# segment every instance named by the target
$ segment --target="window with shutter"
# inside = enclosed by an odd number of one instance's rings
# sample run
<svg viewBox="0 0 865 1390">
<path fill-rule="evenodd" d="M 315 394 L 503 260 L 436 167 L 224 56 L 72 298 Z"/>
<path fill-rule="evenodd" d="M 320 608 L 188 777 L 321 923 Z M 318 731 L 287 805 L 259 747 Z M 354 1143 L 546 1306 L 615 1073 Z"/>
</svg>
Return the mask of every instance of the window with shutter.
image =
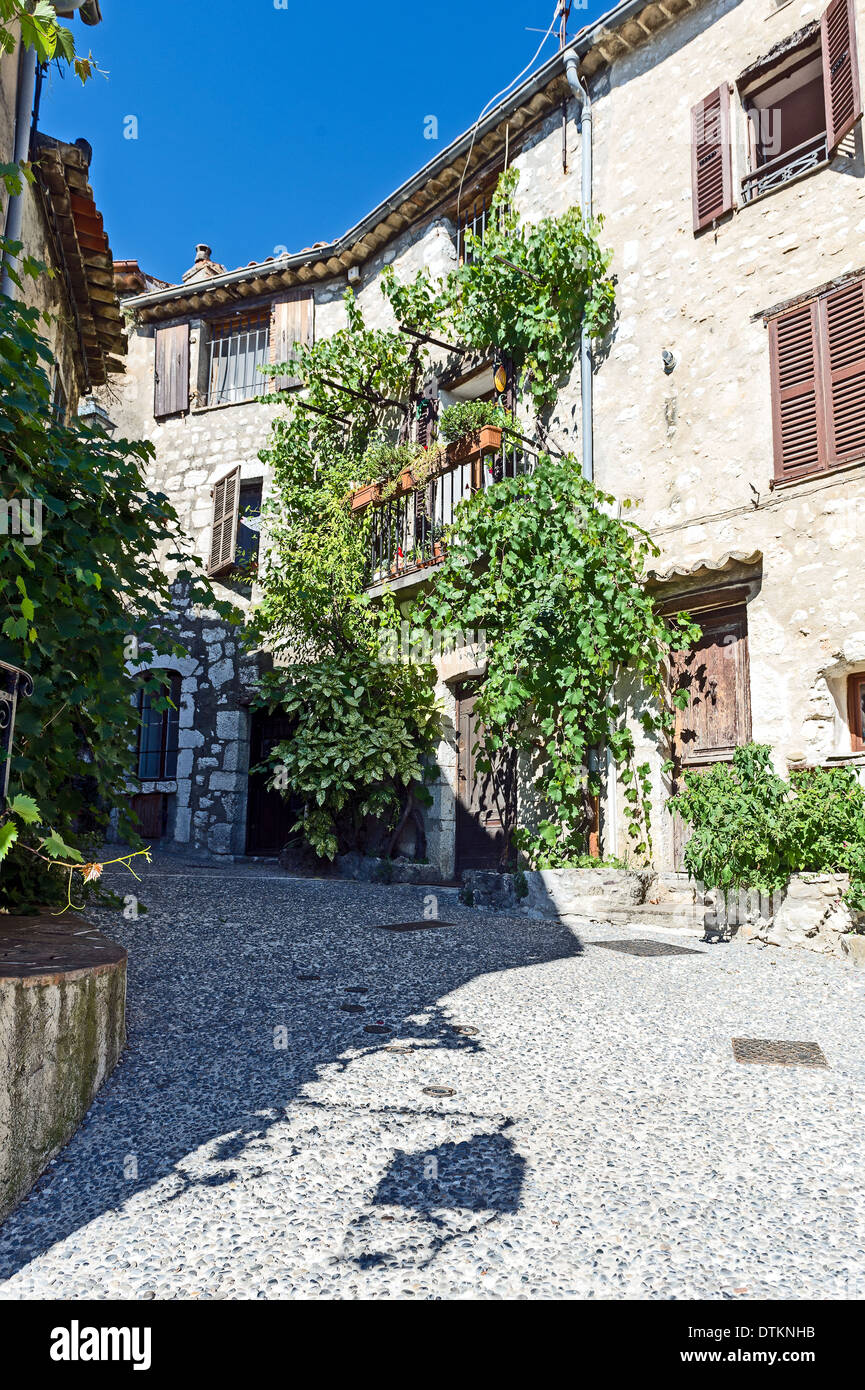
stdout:
<svg viewBox="0 0 865 1390">
<path fill-rule="evenodd" d="M 770 355 L 773 385 L 773 408 L 775 471 L 776 480 L 791 478 L 821 467 L 825 444 L 825 427 L 822 392 L 820 388 L 819 337 L 819 322 L 816 303 L 803 306 L 770 322 L 769 329 Z"/>
<path fill-rule="evenodd" d="M 843 138 L 852 128 L 862 112 L 853 0 L 832 0 L 821 18 L 821 32 L 827 137 L 829 154 L 833 152 Z"/>
<path fill-rule="evenodd" d="M 865 673 L 849 677 L 848 684 L 848 711 L 852 750 L 858 752 L 865 752 Z"/>
<path fill-rule="evenodd" d="M 749 170 L 742 179 L 742 202 L 746 203 L 786 185 L 792 179 L 825 165 L 828 159 L 826 137 L 826 105 L 824 97 L 823 58 L 818 24 L 803 29 L 801 40 L 794 45 L 783 46 L 780 54 L 760 60 L 738 78 L 738 87 L 748 115 L 749 151 Z"/>
<path fill-rule="evenodd" d="M 295 345 L 300 344 L 311 346 L 314 341 L 314 296 L 311 290 L 295 290 L 283 297 L 273 305 L 273 321 L 271 363 L 276 365 L 292 361 Z M 299 377 L 287 375 L 273 379 L 273 390 L 283 390 L 293 388 L 301 384 Z"/>
<path fill-rule="evenodd" d="M 777 483 L 865 458 L 865 281 L 858 279 L 844 284 L 769 320 L 775 473 Z"/>
<path fill-rule="evenodd" d="M 234 564 L 237 534 L 240 484 L 240 468 L 236 468 L 214 486 L 213 493 L 213 511 L 212 534 L 208 572 L 212 575 L 222 572 Z"/>
<path fill-rule="evenodd" d="M 267 380 L 258 369 L 267 364 L 269 357 L 270 331 L 270 312 L 267 308 L 244 312 L 236 312 L 232 318 L 209 324 L 209 363 L 207 405 L 220 405 L 240 402 L 266 392 L 268 388 Z"/>
<path fill-rule="evenodd" d="M 819 301 L 825 344 L 826 413 L 828 422 L 827 465 L 840 464 L 865 456 L 865 282 L 857 281 L 842 288 Z"/>
<path fill-rule="evenodd" d="M 725 83 L 694 107 L 691 112 L 693 229 L 696 233 L 733 209 L 729 86 Z"/>
<path fill-rule="evenodd" d="M 166 328 L 157 329 L 155 337 L 154 408 L 154 416 L 158 418 L 187 411 L 189 406 L 189 323 L 184 323 Z"/>
</svg>

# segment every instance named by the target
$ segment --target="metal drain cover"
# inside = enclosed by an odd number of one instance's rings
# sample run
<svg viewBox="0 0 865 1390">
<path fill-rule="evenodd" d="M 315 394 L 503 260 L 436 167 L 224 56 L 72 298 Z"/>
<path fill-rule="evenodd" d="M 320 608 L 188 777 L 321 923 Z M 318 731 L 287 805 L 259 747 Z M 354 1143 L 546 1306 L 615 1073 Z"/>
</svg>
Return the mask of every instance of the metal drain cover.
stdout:
<svg viewBox="0 0 865 1390">
<path fill-rule="evenodd" d="M 363 1026 L 366 1033 L 377 1034 L 389 1034 L 391 1030 L 388 1025 L 375 1023 Z"/>
<path fill-rule="evenodd" d="M 423 1094 L 436 1097 L 449 1097 L 455 1095 L 455 1089 L 441 1086 L 429 1086 L 423 1088 Z"/>
<path fill-rule="evenodd" d="M 295 978 L 299 981 L 303 982 L 314 981 L 319 981 L 321 977 L 316 973 L 298 973 Z"/>
<path fill-rule="evenodd" d="M 819 1044 L 813 1042 L 799 1041 L 769 1040 L 748 1038 L 732 1038 L 733 1055 L 737 1062 L 794 1066 L 800 1065 L 828 1067 L 828 1062 Z"/>
<path fill-rule="evenodd" d="M 387 1047 L 385 1050 L 392 1053 L 405 1054 L 412 1053 L 415 1049 L 411 1046 L 395 1044 Z"/>
<path fill-rule="evenodd" d="M 451 926 L 453 924 L 437 919 L 412 921 L 391 924 L 380 924 L 379 929 L 401 932 L 423 930 L 441 927 Z"/>
<path fill-rule="evenodd" d="M 368 992 L 368 988 L 363 986 L 350 986 L 345 989 L 345 993 L 365 994 Z"/>
<path fill-rule="evenodd" d="M 670 943 L 660 942 L 650 939 L 625 939 L 613 941 L 595 941 L 587 944 L 627 954 L 642 957 L 656 957 L 676 955 L 707 954 L 701 951 L 683 947 Z"/>
<path fill-rule="evenodd" d="M 366 1011 L 363 1005 L 351 1003 L 342 1003 L 340 1007 L 342 1011 L 358 1014 Z"/>
</svg>

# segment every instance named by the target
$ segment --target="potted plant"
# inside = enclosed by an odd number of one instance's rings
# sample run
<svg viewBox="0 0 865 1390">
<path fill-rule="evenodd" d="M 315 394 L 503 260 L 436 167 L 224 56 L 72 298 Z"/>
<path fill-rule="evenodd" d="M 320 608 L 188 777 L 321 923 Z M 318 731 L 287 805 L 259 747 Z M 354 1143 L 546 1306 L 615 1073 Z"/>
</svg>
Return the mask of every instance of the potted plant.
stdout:
<svg viewBox="0 0 865 1390">
<path fill-rule="evenodd" d="M 508 426 L 509 417 L 502 407 L 490 401 L 465 401 L 446 407 L 442 412 L 439 424 L 440 437 L 448 444 L 448 457 L 452 463 L 466 462 L 500 451 L 503 431 Z"/>
</svg>

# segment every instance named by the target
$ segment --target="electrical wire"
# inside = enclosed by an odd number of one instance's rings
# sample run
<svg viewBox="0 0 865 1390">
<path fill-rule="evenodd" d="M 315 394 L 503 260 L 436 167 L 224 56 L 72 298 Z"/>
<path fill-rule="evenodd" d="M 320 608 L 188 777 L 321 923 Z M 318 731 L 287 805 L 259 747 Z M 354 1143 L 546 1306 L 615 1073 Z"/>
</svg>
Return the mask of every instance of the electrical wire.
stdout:
<svg viewBox="0 0 865 1390">
<path fill-rule="evenodd" d="M 557 0 L 555 10 L 549 27 L 531 60 L 521 72 L 503 89 L 494 96 L 484 107 L 479 114 L 472 130 L 472 137 L 459 187 L 457 205 L 457 221 L 458 223 L 461 204 L 461 198 L 464 182 L 471 158 L 478 128 L 485 114 L 503 97 L 509 93 L 512 89 L 533 67 L 547 41 L 552 34 L 563 8 L 563 0 Z"/>
</svg>

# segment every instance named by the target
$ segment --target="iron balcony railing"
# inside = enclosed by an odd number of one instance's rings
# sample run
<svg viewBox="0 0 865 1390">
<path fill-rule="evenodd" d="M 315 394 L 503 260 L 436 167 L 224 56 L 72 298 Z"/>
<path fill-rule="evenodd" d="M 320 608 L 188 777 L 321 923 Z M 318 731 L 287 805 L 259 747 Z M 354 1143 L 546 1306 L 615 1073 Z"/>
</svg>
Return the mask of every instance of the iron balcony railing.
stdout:
<svg viewBox="0 0 865 1390">
<path fill-rule="evenodd" d="M 447 530 L 453 523 L 458 504 L 476 492 L 504 479 L 533 472 L 538 456 L 516 441 L 503 443 L 497 453 L 459 463 L 424 484 L 382 503 L 373 504 L 367 587 L 421 571 L 440 562 L 445 556 Z"/>
<path fill-rule="evenodd" d="M 782 186 L 793 179 L 826 162 L 828 157 L 826 133 L 822 133 L 767 162 L 742 180 L 742 200 L 746 203 L 774 189 Z"/>
</svg>

